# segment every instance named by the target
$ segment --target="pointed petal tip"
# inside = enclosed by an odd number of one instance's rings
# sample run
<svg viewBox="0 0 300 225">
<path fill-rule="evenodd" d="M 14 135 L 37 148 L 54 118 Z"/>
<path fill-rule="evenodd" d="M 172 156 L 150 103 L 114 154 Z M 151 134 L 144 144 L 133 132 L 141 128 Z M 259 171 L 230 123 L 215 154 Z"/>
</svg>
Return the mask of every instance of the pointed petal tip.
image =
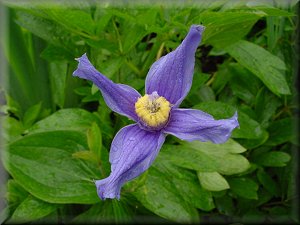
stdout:
<svg viewBox="0 0 300 225">
<path fill-rule="evenodd" d="M 191 26 L 191 29 L 193 29 L 200 33 L 200 34 L 205 30 L 205 26 L 201 25 L 198 25 L 194 24 Z"/>
<path fill-rule="evenodd" d="M 201 40 L 203 31 L 206 29 L 205 28 L 203 25 L 199 25 L 193 24 L 190 28 L 186 39 L 190 42 L 194 42 L 191 40 L 194 40 L 195 44 L 195 46 L 196 48 Z"/>
<path fill-rule="evenodd" d="M 107 178 L 100 180 L 96 180 L 95 183 L 97 190 L 98 197 L 102 200 L 111 199 L 120 199 L 120 187 L 116 184 L 112 184 L 110 178 L 111 177 L 107 177 Z"/>
<path fill-rule="evenodd" d="M 236 110 L 234 114 L 231 118 L 234 122 L 235 123 L 235 127 L 233 128 L 239 128 L 240 126 L 238 120 L 238 114 Z"/>
<path fill-rule="evenodd" d="M 88 58 L 85 52 L 81 57 L 75 58 L 75 60 L 79 62 L 77 68 L 72 74 L 74 76 L 81 77 L 79 76 L 80 70 L 80 69 L 83 65 L 81 64 L 87 63 L 89 62 Z"/>
<path fill-rule="evenodd" d="M 87 57 L 86 53 L 85 53 L 80 57 L 75 58 L 75 60 L 79 62 L 83 59 L 86 59 Z"/>
</svg>

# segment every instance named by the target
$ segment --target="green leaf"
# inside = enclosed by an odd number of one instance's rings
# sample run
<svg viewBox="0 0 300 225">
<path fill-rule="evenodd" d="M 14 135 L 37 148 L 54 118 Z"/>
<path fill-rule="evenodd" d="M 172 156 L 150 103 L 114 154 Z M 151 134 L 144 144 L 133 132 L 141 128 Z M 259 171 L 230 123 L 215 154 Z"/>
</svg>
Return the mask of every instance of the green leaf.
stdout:
<svg viewBox="0 0 300 225">
<path fill-rule="evenodd" d="M 231 178 L 227 179 L 228 182 L 231 190 L 237 195 L 247 199 L 258 199 L 257 193 L 258 187 L 257 183 L 251 179 L 250 178 L 246 178 L 242 177 L 244 178 Z"/>
<path fill-rule="evenodd" d="M 214 207 L 212 196 L 210 192 L 204 189 L 199 185 L 199 181 L 194 171 L 190 171 L 176 166 L 170 159 L 170 158 L 173 153 L 169 151 L 163 150 L 159 155 L 157 160 L 153 166 L 158 169 L 161 173 L 166 175 L 170 177 L 170 180 L 174 183 L 175 187 L 180 194 L 184 200 L 195 207 L 205 211 L 211 211 Z"/>
<path fill-rule="evenodd" d="M 60 107 L 61 108 L 63 108 L 65 101 L 65 96 L 66 80 L 68 64 L 66 62 L 62 61 L 63 62 L 51 62 L 49 65 L 49 75 L 51 87 L 51 91 L 53 98 L 54 103 Z"/>
<path fill-rule="evenodd" d="M 165 146 L 167 147 L 165 151 L 170 152 L 170 161 L 176 165 L 186 168 L 195 170 L 201 172 L 220 172 L 218 173 L 229 175 L 243 172 L 249 168 L 249 162 L 243 156 L 238 154 L 247 150 L 233 140 L 229 139 L 226 143 L 220 144 L 215 144 L 208 142 L 201 142 L 197 141 L 191 142 L 185 142 L 180 145 L 176 146 Z M 172 152 L 176 152 L 176 154 L 171 154 Z"/>
<path fill-rule="evenodd" d="M 10 98 L 17 102 L 20 107 L 21 112 L 18 113 L 21 115 L 31 106 L 38 103 L 38 96 L 36 92 L 36 88 L 34 85 L 35 81 L 32 79 L 36 78 L 34 69 L 35 70 L 32 59 L 34 57 L 32 53 L 33 49 L 32 42 L 27 40 L 26 36 L 31 36 L 28 32 L 24 31 L 16 24 L 15 19 L 15 15 L 13 11 L 9 11 L 8 15 L 9 15 L 7 22 L 9 23 L 9 27 L 6 28 L 7 32 L 1 32 L 1 43 L 3 47 L 3 51 L 8 62 L 10 70 L 6 71 L 7 72 L 6 76 L 6 80 L 2 84 L 8 94 Z"/>
<path fill-rule="evenodd" d="M 142 39 L 148 32 L 143 26 L 132 23 L 128 23 L 128 24 L 126 27 L 126 32 L 124 35 L 123 41 L 124 45 L 123 48 L 124 53 L 128 53 L 136 44 L 142 40 Z M 131 30 L 130 31 L 130 32 L 127 31 Z"/>
<path fill-rule="evenodd" d="M 6 117 L 5 119 L 1 120 L 1 121 L 3 128 L 2 136 L 4 140 L 8 142 L 12 141 L 17 138 L 22 134 L 25 129 L 22 122 L 12 117 Z"/>
<path fill-rule="evenodd" d="M 217 167 L 216 164 L 215 159 L 208 154 L 203 153 L 200 151 L 195 151 L 194 149 L 182 146 L 170 146 L 166 145 L 163 147 L 167 150 L 164 150 L 170 152 L 176 151 L 176 154 L 170 154 L 170 161 L 176 165 L 182 167 L 190 169 L 192 169 L 203 172 L 212 172 L 217 171 Z"/>
<path fill-rule="evenodd" d="M 255 112 L 257 116 L 258 122 L 260 122 L 261 123 L 263 127 L 267 127 L 269 121 L 275 113 L 277 108 L 281 105 L 281 103 L 279 99 L 265 88 L 263 88 L 257 93 L 255 101 Z"/>
<path fill-rule="evenodd" d="M 230 196 L 226 195 L 223 196 L 215 198 L 216 206 L 219 212 L 224 214 L 230 216 L 234 215 L 235 211 L 235 209 L 234 205 L 233 200 Z"/>
<path fill-rule="evenodd" d="M 168 152 L 164 147 L 160 153 L 151 168 L 140 178 L 130 183 L 132 189 L 134 189 L 133 193 L 144 206 L 158 215 L 167 219 L 178 222 L 197 222 L 199 218 L 198 218 L 195 207 L 205 211 L 209 211 L 213 209 L 214 205 L 211 193 L 201 187 L 195 173 L 191 171 L 180 168 L 175 165 L 169 160 L 172 153 Z"/>
<path fill-rule="evenodd" d="M 265 136 L 266 131 L 261 127 L 259 123 L 252 119 L 246 114 L 240 111 L 238 111 L 238 119 L 240 127 L 233 130 L 232 135 L 233 138 L 257 139 L 258 139 Z M 225 103 L 219 102 L 204 102 L 194 106 L 193 108 L 202 110 L 212 115 L 217 119 L 223 119 L 227 118 L 232 117 L 234 113 L 237 109 L 235 107 Z"/>
<path fill-rule="evenodd" d="M 290 89 L 287 83 L 286 79 L 281 71 L 286 69 L 285 63 L 279 58 L 258 45 L 251 43 L 247 41 L 241 40 L 232 45 L 228 46 L 225 50 L 233 57 L 243 66 L 249 70 L 261 80 L 271 91 L 277 95 L 284 94 L 290 94 Z"/>
<path fill-rule="evenodd" d="M 98 161 L 100 161 L 101 157 L 102 139 L 102 137 L 101 132 L 96 122 L 93 122 L 91 127 L 88 131 L 87 134 L 87 138 L 89 150 L 97 157 Z"/>
<path fill-rule="evenodd" d="M 178 193 L 177 189 L 174 188 L 174 184 L 170 181 L 170 177 L 165 175 L 153 166 L 148 170 L 145 183 L 138 189 L 133 193 L 144 206 L 158 215 L 162 217 L 173 221 L 182 222 L 195 222 L 198 218 L 196 209 L 187 204 L 183 199 Z"/>
<path fill-rule="evenodd" d="M 115 223 L 120 223 L 120 224 L 128 222 L 130 222 L 131 216 L 132 218 L 132 213 L 129 207 L 126 203 L 127 202 L 121 200 L 119 201 L 115 200 L 107 201 L 95 204 L 92 206 L 86 211 L 81 214 L 80 214 L 72 220 L 72 223 L 79 224 L 85 223 L 92 224 Z"/>
<path fill-rule="evenodd" d="M 37 104 L 32 106 L 25 112 L 23 120 L 24 126 L 24 127 L 29 128 L 38 118 L 40 114 L 42 106 L 42 104 L 41 102 Z"/>
<path fill-rule="evenodd" d="M 32 33 L 45 40 L 49 43 L 58 46 L 74 51 L 74 46 L 73 42 L 71 38 L 72 36 L 69 31 L 68 31 L 60 25 L 50 20 L 34 15 L 24 11 L 17 11 L 17 23 L 21 26 L 32 32 Z"/>
<path fill-rule="evenodd" d="M 198 177 L 203 188 L 204 188 L 211 191 L 220 191 L 225 190 L 229 188 L 229 185 L 224 177 L 217 172 L 198 172 Z"/>
<path fill-rule="evenodd" d="M 101 7 L 96 7 L 95 14 L 94 12 L 94 17 L 96 25 L 96 34 L 99 35 L 102 33 L 108 24 L 112 17 L 112 13 L 111 15 L 110 10 L 104 9 Z"/>
<path fill-rule="evenodd" d="M 257 173 L 257 177 L 259 181 L 267 191 L 271 193 L 273 195 L 277 197 L 279 197 L 280 192 L 278 184 L 273 180 L 271 176 L 262 169 L 259 169 Z"/>
<path fill-rule="evenodd" d="M 230 63 L 228 66 L 229 71 L 231 74 L 230 86 L 234 95 L 236 96 L 250 105 L 252 105 L 258 92 L 262 85 L 262 82 L 248 70 L 241 66 L 240 64 L 236 63 Z"/>
<path fill-rule="evenodd" d="M 208 142 L 201 142 L 197 141 L 191 142 L 187 142 L 182 145 L 185 147 L 190 148 L 198 153 L 203 154 L 209 156 L 213 160 L 213 164 L 217 169 L 213 171 L 203 171 L 206 172 L 213 172 L 215 171 L 225 175 L 230 175 L 240 173 L 246 171 L 250 166 L 248 161 L 243 155 L 237 154 L 247 150 L 233 140 L 229 139 L 226 143 L 220 144 L 215 144 Z M 201 170 L 196 170 L 199 171 Z"/>
<path fill-rule="evenodd" d="M 291 159 L 290 155 L 284 152 L 276 151 L 270 151 L 272 152 L 268 152 L 260 154 L 256 157 L 253 160 L 253 162 L 259 165 L 269 167 L 281 167 L 286 166 L 286 165 L 290 160 Z"/>
<path fill-rule="evenodd" d="M 268 129 L 270 135 L 268 140 L 265 144 L 267 145 L 274 146 L 287 142 L 290 142 L 296 139 L 296 129 L 295 125 L 296 123 L 295 119 L 291 118 L 292 117 L 288 117 L 280 120 L 277 120 L 272 123 L 271 124 Z"/>
<path fill-rule="evenodd" d="M 203 35 L 202 44 L 210 44 L 218 48 L 223 48 L 233 43 L 234 43 L 242 38 L 247 35 L 247 34 L 255 23 L 259 19 L 264 15 L 262 14 L 250 12 L 241 12 L 243 11 L 235 12 L 212 12 L 208 11 L 201 14 L 192 20 L 192 23 L 197 24 L 202 24 L 206 27 L 205 31 Z"/>
<path fill-rule="evenodd" d="M 40 121 L 33 126 L 29 129 L 29 133 L 34 133 L 48 131 L 57 130 L 55 131 L 62 130 L 71 130 L 78 131 L 84 133 L 90 128 L 92 123 L 96 121 L 98 121 L 96 116 L 82 109 L 75 108 L 73 109 L 63 109 L 58 111 L 54 113 L 50 116 Z"/>
<path fill-rule="evenodd" d="M 75 57 L 76 52 L 66 50 L 65 48 L 60 47 L 50 44 L 42 51 L 41 56 L 43 58 L 50 62 L 57 62 L 57 64 L 62 64 L 64 63 L 60 61 L 69 61 L 73 62 L 73 61 L 76 56 Z"/>
<path fill-rule="evenodd" d="M 125 62 L 125 58 L 120 56 L 118 57 L 114 57 L 110 59 L 105 61 L 105 62 L 98 63 L 99 65 L 99 71 L 109 78 L 111 78 L 117 73 L 120 68 L 124 63 Z"/>
<path fill-rule="evenodd" d="M 280 17 L 281 16 L 287 16 L 285 17 L 295 16 L 295 14 L 291 12 L 289 12 L 285 10 L 269 6 L 265 6 L 261 5 L 262 6 L 256 6 L 250 7 L 254 9 L 263 11 L 268 16 Z"/>
<path fill-rule="evenodd" d="M 45 11 L 46 14 L 52 19 L 66 28 L 75 33 L 78 33 L 82 35 L 87 34 L 94 34 L 95 30 L 95 24 L 90 14 L 82 10 L 69 8 L 62 7 L 58 8 L 51 7 L 46 10 Z"/>
<path fill-rule="evenodd" d="M 32 196 L 28 196 L 16 209 L 10 219 L 10 222 L 17 223 L 24 223 L 36 220 L 44 217 L 48 215 L 58 208 L 58 206 L 56 205 L 45 202 Z"/>
<path fill-rule="evenodd" d="M 232 72 L 230 69 L 230 64 L 226 63 L 222 63 L 224 64 L 221 64 L 218 70 L 215 74 L 215 78 L 212 84 L 212 89 L 214 90 L 215 94 L 219 94 L 225 88 L 226 84 L 230 81 L 232 76 Z"/>
<path fill-rule="evenodd" d="M 28 192 L 14 180 L 13 179 L 9 179 L 7 182 L 7 198 L 9 205 L 11 211 L 14 211 L 15 208 L 28 197 Z"/>
<path fill-rule="evenodd" d="M 89 204 L 97 202 L 98 200 L 94 184 L 92 179 L 99 178 L 99 172 L 96 166 L 72 157 L 73 153 L 87 149 L 86 136 L 80 132 L 72 131 L 49 131 L 25 136 L 22 138 L 10 144 L 4 155 L 4 166 L 14 179 L 19 183 L 30 193 L 34 196 L 47 202 L 54 203 L 76 203 Z"/>
<path fill-rule="evenodd" d="M 79 159 L 87 160 L 93 162 L 97 164 L 98 162 L 97 157 L 98 159 L 97 155 L 94 154 L 96 153 L 89 151 L 79 151 L 74 153 L 73 152 L 72 157 Z"/>
</svg>

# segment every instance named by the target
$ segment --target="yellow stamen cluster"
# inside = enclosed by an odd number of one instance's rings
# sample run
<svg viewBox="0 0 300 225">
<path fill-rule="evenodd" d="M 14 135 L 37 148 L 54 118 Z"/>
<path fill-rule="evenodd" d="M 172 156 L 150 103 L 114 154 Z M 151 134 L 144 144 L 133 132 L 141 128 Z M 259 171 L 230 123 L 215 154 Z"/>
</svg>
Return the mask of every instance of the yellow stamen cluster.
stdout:
<svg viewBox="0 0 300 225">
<path fill-rule="evenodd" d="M 170 103 L 163 97 L 157 95 L 149 95 L 147 94 L 139 98 L 135 104 L 135 110 L 137 114 L 144 123 L 150 127 L 158 127 L 164 125 L 168 120 L 171 107 Z"/>
</svg>

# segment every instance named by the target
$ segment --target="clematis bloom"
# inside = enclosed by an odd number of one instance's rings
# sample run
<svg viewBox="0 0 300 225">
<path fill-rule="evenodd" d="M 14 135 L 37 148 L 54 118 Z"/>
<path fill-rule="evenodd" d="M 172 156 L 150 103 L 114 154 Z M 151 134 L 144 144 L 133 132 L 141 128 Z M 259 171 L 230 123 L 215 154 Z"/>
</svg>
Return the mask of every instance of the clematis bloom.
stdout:
<svg viewBox="0 0 300 225">
<path fill-rule="evenodd" d="M 74 71 L 73 75 L 85 79 L 90 80 L 99 88 L 106 103 L 113 111 L 122 115 L 126 116 L 137 123 L 130 125 L 124 127 L 117 133 L 112 142 L 110 151 L 109 160 L 111 164 L 111 173 L 107 178 L 95 181 L 97 189 L 98 196 L 103 200 L 107 198 L 120 198 L 120 192 L 121 188 L 124 183 L 133 179 L 148 169 L 156 157 L 164 141 L 167 134 L 171 134 L 183 140 L 189 141 L 198 140 L 203 142 L 208 141 L 215 143 L 222 143 L 227 141 L 230 136 L 233 129 L 239 126 L 236 113 L 230 118 L 226 119 L 216 120 L 210 115 L 199 110 L 189 109 L 180 109 L 179 106 L 190 90 L 192 82 L 196 49 L 201 40 L 202 34 L 204 27 L 200 25 L 192 25 L 187 35 L 180 45 L 173 51 L 162 57 L 152 65 L 146 78 L 145 89 L 146 94 L 142 96 L 132 87 L 122 84 L 117 84 L 112 81 L 96 70 L 90 62 L 85 54 L 81 57 L 77 59 L 79 63 L 78 68 Z"/>
</svg>

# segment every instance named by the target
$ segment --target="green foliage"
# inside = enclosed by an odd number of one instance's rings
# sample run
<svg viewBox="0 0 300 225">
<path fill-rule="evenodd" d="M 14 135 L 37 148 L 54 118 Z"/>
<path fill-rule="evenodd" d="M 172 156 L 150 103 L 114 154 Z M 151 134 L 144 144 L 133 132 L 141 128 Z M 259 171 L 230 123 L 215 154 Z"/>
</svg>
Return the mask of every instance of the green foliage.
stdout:
<svg viewBox="0 0 300 225">
<path fill-rule="evenodd" d="M 124 2 L 116 5 L 84 1 L 62 1 L 51 3 L 4 1 L 8 24 L 1 36 L 1 43 L 8 66 L 7 75 L 0 89 L 4 91 L 5 101 L 1 111 L 4 144 L 1 153 L 1 161 L 9 175 L 5 192 L 1 191 L 1 198 L 6 198 L 7 206 L 0 215 L 0 223 L 104 223 L 145 222 L 145 218 L 151 222 L 207 223 L 262 223 L 266 222 L 299 223 L 293 200 L 298 197 L 295 173 L 298 140 L 297 127 L 297 95 L 294 85 L 297 53 L 295 49 L 296 13 L 297 1 L 273 5 L 268 2 L 253 4 L 242 1 L 220 1 L 193 1 L 186 5 L 168 2 L 139 5 Z M 71 76 L 77 65 L 74 59 L 86 52 L 96 68 L 115 82 L 130 85 L 144 93 L 144 80 L 151 65 L 157 59 L 176 48 L 185 36 L 191 24 L 202 24 L 206 27 L 201 44 L 196 53 L 194 78 L 191 90 L 181 106 L 203 110 L 218 119 L 229 118 L 237 111 L 240 126 L 226 143 L 220 144 L 197 142 L 184 142 L 174 137 L 167 137 L 166 142 L 152 166 L 144 174 L 129 182 L 122 188 L 120 200 L 99 200 L 93 180 L 105 178 L 110 174 L 109 150 L 111 142 L 118 129 L 132 122 L 112 112 L 107 106 L 95 85 Z"/>
<path fill-rule="evenodd" d="M 249 70 L 255 75 L 262 80 L 263 83 L 274 93 L 278 95 L 283 94 L 290 94 L 290 91 L 288 85 L 284 76 L 280 71 L 287 69 L 284 62 L 261 47 L 247 41 L 241 40 L 230 46 L 226 49 L 230 55 L 236 59 L 240 64 Z"/>
</svg>

